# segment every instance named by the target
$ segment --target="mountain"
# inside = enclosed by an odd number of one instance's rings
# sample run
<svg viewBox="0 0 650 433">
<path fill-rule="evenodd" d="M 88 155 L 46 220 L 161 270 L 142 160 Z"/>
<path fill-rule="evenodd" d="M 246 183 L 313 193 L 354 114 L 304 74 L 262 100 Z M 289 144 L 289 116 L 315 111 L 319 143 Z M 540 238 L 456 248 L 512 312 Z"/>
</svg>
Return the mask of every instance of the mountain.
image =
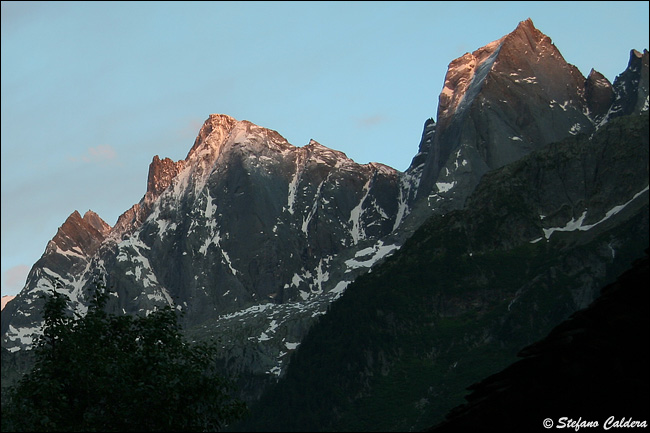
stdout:
<svg viewBox="0 0 650 433">
<path fill-rule="evenodd" d="M 547 337 L 523 349 L 518 355 L 521 359 L 500 372 L 470 387 L 472 393 L 466 397 L 469 402 L 452 410 L 444 422 L 429 430 L 436 433 L 478 431 L 493 431 L 496 425 L 500 431 L 544 431 L 542 420 L 549 419 L 559 426 L 569 427 L 571 420 L 579 427 L 580 422 L 598 422 L 599 427 L 647 427 L 650 398 L 646 391 L 650 379 L 647 368 L 650 358 L 647 344 L 650 338 L 650 302 L 647 287 L 650 277 L 647 254 L 615 281 L 603 289 L 600 296 L 588 307 L 575 313 L 551 331 Z"/>
<path fill-rule="evenodd" d="M 92 212 L 70 214 L 30 272 L 24 289 L 2 312 L 2 360 L 22 359 L 41 323 L 42 293 L 56 286 L 71 298 L 73 308 L 83 315 L 95 280 L 102 279 L 112 291 L 109 309 L 122 314 L 144 314 L 167 304 L 183 312 L 182 325 L 191 340 L 218 336 L 223 349 L 219 362 L 238 378 L 244 399 L 261 402 L 257 412 L 266 421 L 253 429 L 397 429 L 429 426 L 461 398 L 467 384 L 512 362 L 514 355 L 573 312 L 591 303 L 600 287 L 647 248 L 648 128 L 648 52 L 631 51 L 629 67 L 612 83 L 594 70 L 586 78 L 563 58 L 550 40 L 527 19 L 508 35 L 450 63 L 435 120 L 427 118 L 416 155 L 405 173 L 377 163 L 357 164 L 342 153 L 312 141 L 302 147 L 293 146 L 276 131 L 222 114 L 209 115 L 184 161 L 155 156 L 150 164 L 145 195 L 111 227 Z M 382 401 L 404 406 L 403 420 L 384 421 L 395 407 L 381 407 Z M 485 353 L 490 362 L 482 364 L 472 357 Z M 498 342 L 498 346 L 481 344 L 485 340 Z"/>
<path fill-rule="evenodd" d="M 637 113 L 647 108 L 648 80 L 648 55 L 632 51 L 630 65 L 613 86 L 598 71 L 592 71 L 586 79 L 576 67 L 566 62 L 549 37 L 537 30 L 530 19 L 520 23 L 512 33 L 450 63 L 439 100 L 436 131 L 424 164 L 418 196 L 428 196 L 429 206 L 440 212 L 463 207 L 465 200 L 485 173 L 513 162 L 532 151 L 571 135 L 594 132 L 605 116 L 610 119 L 618 115 Z M 625 109 L 617 107 L 623 102 L 614 103 L 615 94 L 619 101 L 627 101 Z"/>
<path fill-rule="evenodd" d="M 614 119 L 592 135 L 577 135 L 549 145 L 513 163 L 485 174 L 463 208 L 429 218 L 393 256 L 353 282 L 305 337 L 299 349 L 292 357 L 284 377 L 264 394 L 253 408 L 250 419 L 236 429 L 246 431 L 418 431 L 440 422 L 446 412 L 460 404 L 468 386 L 513 363 L 520 349 L 544 337 L 552 328 L 594 300 L 602 287 L 612 281 L 649 247 L 648 143 L 648 113 Z"/>
<path fill-rule="evenodd" d="M 610 85 L 600 86 L 616 95 L 592 117 L 587 110 L 599 100 L 592 89 L 598 75 L 595 71 L 580 84 L 592 91 L 579 110 L 557 109 L 550 96 L 520 97 L 521 110 L 546 110 L 567 129 L 542 131 L 547 137 L 535 138 L 536 150 L 518 149 L 523 155 L 485 171 L 473 188 L 455 189 L 462 184 L 442 181 L 448 172 L 441 170 L 430 195 L 416 204 L 408 219 L 423 214 L 430 216 L 397 253 L 349 286 L 346 292 L 310 330 L 291 359 L 286 374 L 259 399 L 249 420 L 234 430 L 293 431 L 399 431 L 423 429 L 441 420 L 444 413 L 461 402 L 467 386 L 513 362 L 519 349 L 543 337 L 556 324 L 592 301 L 600 290 L 648 247 L 648 110 L 641 105 L 624 117 L 615 108 L 615 102 L 626 99 L 619 90 L 647 75 L 648 53 L 631 52 L 629 68 Z M 455 142 L 442 134 L 441 109 L 436 123 L 427 119 L 418 154 L 407 174 L 420 170 L 424 177 L 444 143 Z M 456 136 L 454 152 L 445 160 L 454 181 L 473 174 L 469 160 L 460 157 L 465 149 L 473 149 Z M 554 79 L 539 77 L 538 83 L 520 83 L 521 75 L 501 73 L 498 78 L 511 80 L 510 88 L 527 85 L 534 92 L 548 92 L 539 83 L 552 83 Z M 496 115 L 494 110 L 483 110 L 480 104 L 466 105 L 464 115 L 453 118 L 450 122 Z M 529 31 L 531 22 L 524 22 L 510 35 L 487 48 L 501 45 L 499 56 L 510 50 L 510 41 L 519 42 L 515 35 Z M 563 112 L 589 122 L 580 133 L 570 122 L 560 121 Z M 494 132 L 481 143 L 500 149 L 504 142 Z M 576 70 L 559 61 L 553 62 L 562 71 L 546 71 L 552 77 Z M 486 123 L 518 124 L 507 113 Z M 647 100 L 647 87 L 638 86 L 634 99 L 640 94 Z M 484 92 L 478 88 L 476 98 L 499 98 Z M 447 78 L 455 72 L 459 60 L 451 63 Z M 434 191 L 448 187 L 450 194 L 444 197 Z M 521 140 L 508 140 L 505 147 L 510 149 Z M 468 123 L 460 130 L 464 133 L 473 126 Z M 522 126 L 514 137 L 524 137 Z M 552 121 L 543 128 L 554 129 Z"/>
<path fill-rule="evenodd" d="M 155 156 L 150 166 L 145 197 L 121 216 L 112 228 L 90 211 L 82 217 L 75 211 L 63 224 L 29 274 L 26 287 L 3 313 L 3 347 L 14 352 L 32 343 L 28 335 L 38 328 L 42 292 L 59 283 L 77 308 L 83 313 L 93 281 L 99 274 L 113 290 L 112 310 L 136 315 L 170 303 L 185 313 L 183 327 L 201 332 L 203 328 L 230 328 L 223 337 L 224 349 L 237 358 L 248 348 L 252 356 L 247 367 L 260 374 L 280 375 L 281 357 L 295 347 L 313 319 L 324 312 L 327 304 L 340 295 L 347 284 L 376 261 L 398 247 L 380 240 L 398 228 L 407 203 L 400 193 L 400 172 L 378 163 L 359 165 L 342 154 L 312 141 L 302 148 L 294 147 L 276 132 L 224 115 L 211 115 L 202 127 L 185 160 L 175 162 Z M 246 316 L 252 318 L 243 329 L 240 324 Z M 260 342 L 267 346 L 260 354 Z"/>
<path fill-rule="evenodd" d="M 1 310 L 2 309 L 4 309 L 5 305 L 15 297 L 16 296 L 6 295 L 4 296 L 2 296 Z"/>
</svg>

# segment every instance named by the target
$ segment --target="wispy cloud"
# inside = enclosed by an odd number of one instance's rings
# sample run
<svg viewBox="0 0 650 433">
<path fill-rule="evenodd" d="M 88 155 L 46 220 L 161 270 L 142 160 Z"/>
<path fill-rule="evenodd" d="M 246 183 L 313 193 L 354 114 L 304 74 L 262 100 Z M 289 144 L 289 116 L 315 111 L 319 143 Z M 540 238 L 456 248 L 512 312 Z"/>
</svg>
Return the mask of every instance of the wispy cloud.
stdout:
<svg viewBox="0 0 650 433">
<path fill-rule="evenodd" d="M 375 115 L 357 119 L 357 126 L 363 128 L 372 127 L 383 123 L 387 121 L 388 119 L 386 116 L 378 114 L 379 115 Z"/>
<path fill-rule="evenodd" d="M 18 293 L 23 287 L 30 269 L 30 267 L 26 265 L 17 265 L 6 270 L 6 271 L 3 277 L 3 295 L 5 290 L 9 293 Z"/>
<path fill-rule="evenodd" d="M 75 157 L 70 157 L 69 159 L 74 162 L 94 163 L 116 161 L 117 159 L 117 153 L 113 147 L 109 145 L 99 145 L 94 147 L 89 147 L 83 155 Z"/>
<path fill-rule="evenodd" d="M 200 129 L 203 125 L 206 119 L 198 118 L 194 118 L 190 120 L 189 120 L 182 129 L 181 132 L 184 135 L 189 133 L 190 134 L 194 134 L 194 135 L 198 134 L 198 133 Z"/>
<path fill-rule="evenodd" d="M 204 123 L 206 119 L 196 118 L 192 118 L 183 123 L 174 133 L 175 138 L 178 140 L 187 140 L 187 143 L 191 145 L 191 141 L 196 137 Z"/>
<path fill-rule="evenodd" d="M 467 44 L 459 44 L 455 45 L 455 51 L 459 57 L 465 54 L 466 53 L 473 51 L 475 49 L 471 49 Z"/>
</svg>

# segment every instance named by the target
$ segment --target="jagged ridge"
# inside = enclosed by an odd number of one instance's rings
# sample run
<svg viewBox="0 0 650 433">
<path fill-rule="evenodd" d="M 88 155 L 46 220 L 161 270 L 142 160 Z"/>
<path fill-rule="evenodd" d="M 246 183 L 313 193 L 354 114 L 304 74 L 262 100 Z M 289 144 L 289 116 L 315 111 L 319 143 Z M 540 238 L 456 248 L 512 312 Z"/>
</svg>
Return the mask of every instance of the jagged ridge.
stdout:
<svg viewBox="0 0 650 433">
<path fill-rule="evenodd" d="M 53 247 L 35 265 L 21 294 L 2 313 L 3 347 L 15 350 L 29 345 L 28 333 L 39 329 L 39 295 L 51 286 L 51 278 L 58 278 L 82 314 L 93 279 L 103 275 L 116 294 L 111 308 L 126 313 L 143 314 L 164 304 L 185 310 L 187 333 L 200 338 L 218 332 L 224 336 L 224 358 L 231 369 L 273 378 L 283 374 L 290 352 L 296 349 L 308 328 L 356 277 L 396 250 L 433 213 L 443 214 L 463 207 L 482 176 L 556 140 L 580 133 L 595 131 L 622 113 L 647 111 L 648 53 L 632 52 L 629 68 L 611 85 L 594 70 L 587 79 L 564 60 L 552 43 L 527 20 L 506 36 L 451 63 L 440 99 L 438 122 L 426 121 L 418 153 L 405 174 L 380 164 L 358 165 L 339 152 L 312 141 L 304 147 L 294 147 L 275 131 L 217 113 L 207 118 L 185 160 L 176 162 L 155 156 L 150 166 L 146 192 L 141 201 L 124 213 L 110 231 L 98 221 L 89 224 L 89 239 L 64 227 L 66 254 Z M 599 218 L 610 203 L 606 198 L 584 217 Z M 589 224 L 579 213 L 561 221 Z M 560 208 L 554 214 L 558 221 L 567 216 Z M 73 214 L 70 227 L 83 226 Z M 83 253 L 71 260 L 76 249 Z M 562 229 L 557 224 L 545 229 Z"/>
</svg>

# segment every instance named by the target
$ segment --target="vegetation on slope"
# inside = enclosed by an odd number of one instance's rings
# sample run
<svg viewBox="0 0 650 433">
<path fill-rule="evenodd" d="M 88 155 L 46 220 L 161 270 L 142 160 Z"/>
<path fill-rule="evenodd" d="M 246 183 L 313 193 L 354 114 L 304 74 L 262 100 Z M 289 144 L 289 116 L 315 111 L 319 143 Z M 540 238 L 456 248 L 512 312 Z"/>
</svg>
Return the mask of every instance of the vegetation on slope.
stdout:
<svg viewBox="0 0 650 433">
<path fill-rule="evenodd" d="M 100 286 L 95 293 L 86 316 L 72 316 L 66 313 L 67 296 L 55 291 L 47 297 L 43 313 L 45 322 L 42 335 L 35 339 L 35 366 L 10 389 L 2 408 L 2 431 L 216 431 L 242 416 L 246 405 L 231 396 L 231 385 L 215 368 L 215 345 L 208 343 L 190 344 L 184 341 L 179 327 L 177 314 L 169 308 L 154 312 L 145 317 L 107 314 L 104 309 L 109 294 Z"/>
<path fill-rule="evenodd" d="M 573 137 L 486 176 L 465 209 L 430 218 L 405 244 L 399 252 L 371 272 L 357 279 L 311 330 L 292 357 L 286 375 L 251 408 L 251 417 L 233 427 L 239 430 L 286 431 L 399 431 L 423 429 L 441 421 L 448 410 L 462 403 L 468 386 L 514 362 L 520 349 L 544 337 L 553 327 L 597 296 L 598 290 L 627 268 L 648 246 L 648 194 L 628 206 L 614 221 L 608 220 L 588 231 L 554 232 L 547 240 L 543 235 L 540 208 L 555 208 L 559 211 L 550 217 L 564 223 L 590 206 L 600 210 L 601 218 L 616 195 L 627 197 L 647 186 L 647 176 L 639 177 L 647 167 L 648 114 L 615 121 L 591 140 L 588 136 Z M 567 182 L 544 192 L 539 179 L 567 179 L 576 174 L 585 182 Z M 635 180 L 620 187 L 621 178 L 638 166 Z M 623 169 L 618 177 L 606 170 Z"/>
</svg>

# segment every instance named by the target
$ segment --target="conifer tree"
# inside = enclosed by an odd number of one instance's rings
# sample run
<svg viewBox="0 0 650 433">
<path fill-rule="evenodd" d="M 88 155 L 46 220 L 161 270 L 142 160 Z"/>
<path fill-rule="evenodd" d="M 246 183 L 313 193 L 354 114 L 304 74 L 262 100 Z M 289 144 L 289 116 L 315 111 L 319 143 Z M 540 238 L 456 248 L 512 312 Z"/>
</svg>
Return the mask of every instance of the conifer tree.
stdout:
<svg viewBox="0 0 650 433">
<path fill-rule="evenodd" d="M 2 431 L 217 431 L 243 416 L 247 409 L 243 403 L 234 397 L 232 383 L 221 375 L 215 363 L 217 347 L 215 342 L 189 343 L 184 340 L 176 312 L 169 307 L 158 310 L 146 316 L 115 315 L 106 312 L 105 307 L 109 296 L 103 283 L 97 283 L 88 311 L 84 316 L 67 313 L 67 296 L 53 289 L 45 298 L 43 334 L 34 338 L 35 367 L 9 390 L 2 414 Z"/>
</svg>

